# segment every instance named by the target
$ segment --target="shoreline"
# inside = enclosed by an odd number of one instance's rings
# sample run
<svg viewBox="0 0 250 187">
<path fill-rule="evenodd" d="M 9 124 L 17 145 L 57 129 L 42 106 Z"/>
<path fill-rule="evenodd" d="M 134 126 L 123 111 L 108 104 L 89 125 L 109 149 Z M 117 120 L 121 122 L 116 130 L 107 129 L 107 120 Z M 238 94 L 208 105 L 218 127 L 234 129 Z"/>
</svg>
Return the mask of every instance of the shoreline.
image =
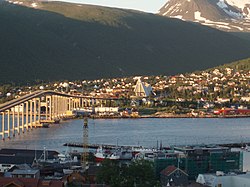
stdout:
<svg viewBox="0 0 250 187">
<path fill-rule="evenodd" d="M 201 115 L 197 116 L 183 115 L 161 115 L 157 116 L 153 115 L 145 115 L 133 117 L 134 116 L 101 116 L 93 115 L 95 116 L 90 116 L 90 118 L 95 119 L 136 119 L 153 118 L 231 118 L 250 118 L 250 115 L 225 115 L 221 116 L 213 115 Z"/>
</svg>

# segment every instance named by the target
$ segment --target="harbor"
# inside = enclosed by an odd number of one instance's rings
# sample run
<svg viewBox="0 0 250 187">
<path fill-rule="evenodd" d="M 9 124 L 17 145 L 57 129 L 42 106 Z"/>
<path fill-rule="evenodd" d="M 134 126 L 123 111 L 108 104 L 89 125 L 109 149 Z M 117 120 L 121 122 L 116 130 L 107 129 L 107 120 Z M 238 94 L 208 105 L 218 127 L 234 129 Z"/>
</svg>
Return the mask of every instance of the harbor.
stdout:
<svg viewBox="0 0 250 187">
<path fill-rule="evenodd" d="M 89 144 L 96 148 L 99 145 L 110 145 L 110 147 L 123 146 L 132 145 L 130 146 L 138 147 L 157 148 L 157 141 L 159 148 L 162 141 L 162 147 L 194 145 L 218 145 L 216 144 L 224 145 L 228 144 L 232 147 L 241 147 L 242 143 L 246 143 L 250 142 L 250 132 L 249 121 L 247 118 L 233 119 L 209 119 L 193 118 L 177 119 L 179 118 L 169 119 L 160 118 L 158 119 L 148 118 L 144 119 L 89 119 L 88 130 Z M 83 119 L 74 119 L 76 120 L 63 121 L 59 124 L 53 124 L 48 128 L 43 128 L 35 129 L 22 135 L 0 142 L 1 148 L 42 149 L 45 145 L 48 150 L 55 150 L 62 153 L 66 148 L 65 143 L 79 143 L 78 147 L 68 147 L 72 150 L 82 151 L 83 147 L 81 145 L 83 133 Z M 244 170 L 250 170 L 250 164 L 247 158 L 250 158 L 247 156 L 244 159 Z M 237 146 L 233 145 L 237 142 Z M 248 155 L 248 151 L 244 153 Z"/>
</svg>

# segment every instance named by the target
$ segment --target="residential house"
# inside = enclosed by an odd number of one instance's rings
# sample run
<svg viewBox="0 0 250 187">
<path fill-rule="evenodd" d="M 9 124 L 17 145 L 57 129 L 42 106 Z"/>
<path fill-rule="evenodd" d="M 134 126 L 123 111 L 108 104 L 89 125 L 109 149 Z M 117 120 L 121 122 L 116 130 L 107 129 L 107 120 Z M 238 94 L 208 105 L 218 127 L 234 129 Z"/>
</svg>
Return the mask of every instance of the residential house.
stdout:
<svg viewBox="0 0 250 187">
<path fill-rule="evenodd" d="M 0 187 L 64 187 L 64 186 L 63 182 L 56 180 L 45 180 L 30 178 L 6 178 L 0 177 Z"/>
<path fill-rule="evenodd" d="M 165 169 L 160 172 L 160 175 L 161 183 L 163 187 L 168 186 L 187 186 L 189 182 L 188 179 L 188 174 L 184 172 L 184 171 L 180 169 L 175 167 L 176 166 L 170 165 L 172 166 L 169 166 Z"/>
</svg>

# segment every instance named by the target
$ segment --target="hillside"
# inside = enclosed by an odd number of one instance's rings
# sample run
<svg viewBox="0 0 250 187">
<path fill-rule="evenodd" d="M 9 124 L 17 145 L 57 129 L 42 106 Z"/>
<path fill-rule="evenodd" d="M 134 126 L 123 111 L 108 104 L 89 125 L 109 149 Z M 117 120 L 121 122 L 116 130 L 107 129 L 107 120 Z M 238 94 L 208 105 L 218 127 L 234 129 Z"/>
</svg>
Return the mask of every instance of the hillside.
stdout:
<svg viewBox="0 0 250 187">
<path fill-rule="evenodd" d="M 242 71 L 250 71 L 250 58 L 246 59 L 241 60 L 226 64 L 220 66 L 207 70 L 208 71 L 212 70 L 213 69 L 222 69 L 229 68 L 233 69 L 237 71 L 237 70 Z"/>
<path fill-rule="evenodd" d="M 133 75 L 152 75 L 163 74 L 168 75 L 204 69 L 237 60 L 249 57 L 250 46 L 250 42 L 241 39 L 221 31 L 175 19 L 167 18 L 160 16 L 135 11 L 101 7 L 54 2 L 46 2 L 29 5 L 29 1 L 25 1 L 25 6 L 16 4 L 12 4 L 5 2 L 0 2 L 0 59 L 1 67 L 0 82 L 24 82 L 38 79 L 47 81 L 67 79 L 69 80 L 86 79 L 93 79 L 109 77 L 121 77 Z"/>
</svg>

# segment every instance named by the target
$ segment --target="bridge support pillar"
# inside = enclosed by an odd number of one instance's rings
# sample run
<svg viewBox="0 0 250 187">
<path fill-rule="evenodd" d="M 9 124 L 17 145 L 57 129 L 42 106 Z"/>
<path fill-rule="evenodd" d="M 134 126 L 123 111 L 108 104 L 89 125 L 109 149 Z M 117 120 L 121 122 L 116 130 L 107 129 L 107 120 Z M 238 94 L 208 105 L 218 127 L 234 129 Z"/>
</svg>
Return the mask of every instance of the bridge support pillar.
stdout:
<svg viewBox="0 0 250 187">
<path fill-rule="evenodd" d="M 12 131 L 12 136 L 15 137 L 15 125 L 16 127 L 15 122 L 15 113 L 16 107 L 13 107 L 12 110 L 12 126 L 11 133 Z"/>
<path fill-rule="evenodd" d="M 1 131 L 2 136 L 2 140 L 5 140 L 5 112 L 2 112 L 2 133 Z"/>
<path fill-rule="evenodd" d="M 8 118 L 7 129 L 7 133 L 9 139 L 10 137 L 10 110 L 7 111 Z"/>
</svg>

